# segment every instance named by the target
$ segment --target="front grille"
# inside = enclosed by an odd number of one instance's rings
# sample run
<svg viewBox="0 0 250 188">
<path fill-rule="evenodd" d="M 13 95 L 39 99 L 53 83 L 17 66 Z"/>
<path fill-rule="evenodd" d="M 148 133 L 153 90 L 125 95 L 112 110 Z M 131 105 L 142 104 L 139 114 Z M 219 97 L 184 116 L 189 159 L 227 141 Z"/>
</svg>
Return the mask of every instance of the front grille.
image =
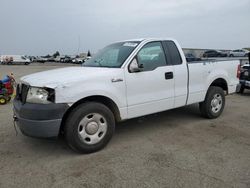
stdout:
<svg viewBox="0 0 250 188">
<path fill-rule="evenodd" d="M 16 100 L 20 100 L 20 84 L 17 84 L 16 89 L 16 97 L 15 95 Z"/>
<path fill-rule="evenodd" d="M 26 101 L 27 95 L 29 88 L 29 86 L 25 84 L 19 84 L 17 85 L 16 94 L 16 99 L 22 101 L 20 102 L 25 103 Z"/>
<path fill-rule="evenodd" d="M 24 104 L 26 102 L 26 98 L 28 93 L 29 87 L 28 85 L 24 84 L 22 84 L 21 91 L 21 100 Z"/>
</svg>

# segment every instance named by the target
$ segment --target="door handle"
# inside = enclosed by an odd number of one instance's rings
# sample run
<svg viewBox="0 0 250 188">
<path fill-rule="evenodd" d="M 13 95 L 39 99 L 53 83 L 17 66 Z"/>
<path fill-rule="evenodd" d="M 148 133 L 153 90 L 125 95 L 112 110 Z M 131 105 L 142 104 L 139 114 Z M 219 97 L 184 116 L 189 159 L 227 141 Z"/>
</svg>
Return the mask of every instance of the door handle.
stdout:
<svg viewBox="0 0 250 188">
<path fill-rule="evenodd" d="M 165 77 L 166 81 L 168 79 L 173 79 L 173 72 L 167 72 L 165 73 Z"/>
</svg>

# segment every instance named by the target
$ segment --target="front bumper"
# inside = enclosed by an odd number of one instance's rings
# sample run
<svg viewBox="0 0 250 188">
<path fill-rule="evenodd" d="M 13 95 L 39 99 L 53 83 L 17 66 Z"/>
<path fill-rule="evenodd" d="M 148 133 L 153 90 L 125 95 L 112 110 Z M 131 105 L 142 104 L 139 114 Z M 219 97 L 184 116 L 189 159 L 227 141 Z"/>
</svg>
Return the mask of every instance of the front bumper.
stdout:
<svg viewBox="0 0 250 188">
<path fill-rule="evenodd" d="M 26 103 L 24 104 L 20 101 L 15 99 L 13 102 L 14 119 L 19 128 L 23 134 L 28 136 L 40 138 L 44 138 L 57 137 L 59 133 L 62 119 L 63 116 L 69 107 L 67 104 L 36 104 Z"/>
</svg>

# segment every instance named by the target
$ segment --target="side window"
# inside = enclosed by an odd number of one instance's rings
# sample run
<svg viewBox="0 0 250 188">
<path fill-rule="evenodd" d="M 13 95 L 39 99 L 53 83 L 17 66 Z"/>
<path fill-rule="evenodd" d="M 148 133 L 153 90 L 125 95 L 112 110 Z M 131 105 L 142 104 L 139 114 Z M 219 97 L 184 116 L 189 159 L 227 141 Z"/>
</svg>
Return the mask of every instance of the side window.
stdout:
<svg viewBox="0 0 250 188">
<path fill-rule="evenodd" d="M 163 49 L 161 43 L 162 42 L 152 42 L 147 44 L 138 52 L 137 57 L 138 63 L 141 68 L 142 66 L 142 71 L 151 71 L 161 66 L 166 66 L 166 61 Z"/>
<path fill-rule="evenodd" d="M 182 59 L 180 55 L 179 51 L 177 47 L 173 41 L 164 41 L 164 47 L 166 51 L 166 53 L 168 60 L 170 59 L 172 65 L 178 65 L 182 64 Z"/>
</svg>

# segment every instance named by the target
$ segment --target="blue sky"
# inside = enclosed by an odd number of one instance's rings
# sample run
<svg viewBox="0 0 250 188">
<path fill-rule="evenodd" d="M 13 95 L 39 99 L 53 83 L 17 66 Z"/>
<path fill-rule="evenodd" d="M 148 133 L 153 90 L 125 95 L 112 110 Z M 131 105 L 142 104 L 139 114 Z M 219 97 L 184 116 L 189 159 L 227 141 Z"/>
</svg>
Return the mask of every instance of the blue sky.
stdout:
<svg viewBox="0 0 250 188">
<path fill-rule="evenodd" d="M 61 54 L 76 54 L 80 43 L 80 51 L 86 51 L 89 49 L 94 52 L 111 42 L 124 39 L 150 37 L 169 37 L 177 39 L 183 47 L 202 48 L 215 48 L 232 49 L 246 47 L 250 47 L 250 0 L 242 0 L 238 1 L 232 0 L 168 0 L 128 0 L 124 1 L 118 0 L 93 1 L 77 0 L 0 0 L 0 54 L 15 54 L 42 55 L 51 54 L 58 50 Z"/>
</svg>

